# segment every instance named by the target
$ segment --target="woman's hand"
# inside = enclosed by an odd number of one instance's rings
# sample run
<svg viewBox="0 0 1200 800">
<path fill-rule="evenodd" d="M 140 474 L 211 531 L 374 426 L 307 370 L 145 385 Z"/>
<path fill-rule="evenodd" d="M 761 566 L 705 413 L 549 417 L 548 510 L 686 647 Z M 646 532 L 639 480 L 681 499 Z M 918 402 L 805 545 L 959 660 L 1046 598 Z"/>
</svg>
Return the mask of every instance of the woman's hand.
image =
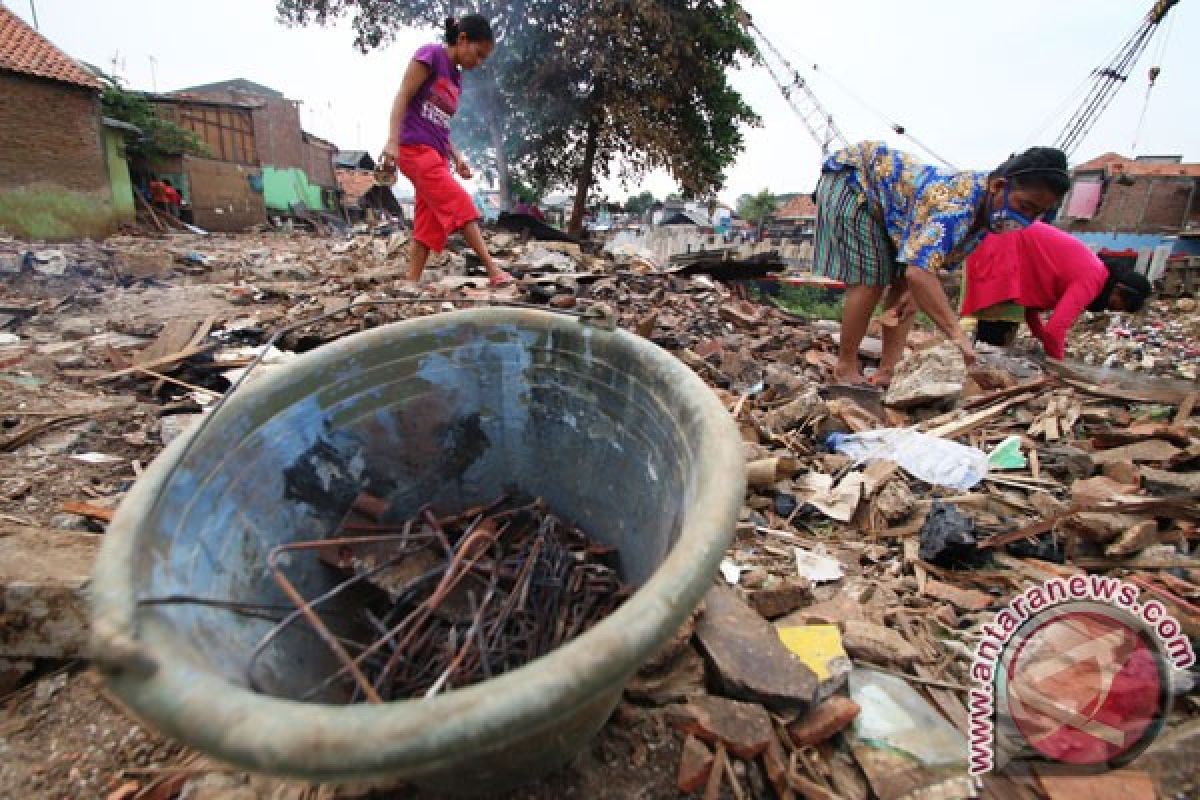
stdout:
<svg viewBox="0 0 1200 800">
<path fill-rule="evenodd" d="M 398 154 L 398 141 L 395 139 L 389 139 L 382 150 L 379 161 L 379 166 L 384 167 L 395 165 Z"/>
<path fill-rule="evenodd" d="M 464 158 L 458 157 L 456 160 L 456 170 L 458 174 L 462 179 L 467 180 L 472 179 L 473 173 L 469 165 Z"/>
<path fill-rule="evenodd" d="M 960 331 L 952 340 L 955 346 L 959 349 L 963 356 L 965 364 L 969 367 L 974 365 L 977 361 L 977 356 L 971 343 L 966 334 Z"/>
</svg>

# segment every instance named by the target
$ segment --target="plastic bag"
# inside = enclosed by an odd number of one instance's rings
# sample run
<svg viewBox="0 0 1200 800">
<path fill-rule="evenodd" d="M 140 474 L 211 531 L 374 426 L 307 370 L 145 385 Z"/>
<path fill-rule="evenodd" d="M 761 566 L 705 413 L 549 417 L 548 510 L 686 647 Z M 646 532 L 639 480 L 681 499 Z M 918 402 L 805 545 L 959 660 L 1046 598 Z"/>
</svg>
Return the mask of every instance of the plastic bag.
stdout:
<svg viewBox="0 0 1200 800">
<path fill-rule="evenodd" d="M 964 491 L 977 485 L 988 473 L 988 455 L 978 449 L 906 428 L 884 428 L 853 434 L 831 433 L 825 442 L 830 449 L 847 455 L 859 462 L 882 460 L 893 460 L 915 477 L 928 483 Z"/>
</svg>

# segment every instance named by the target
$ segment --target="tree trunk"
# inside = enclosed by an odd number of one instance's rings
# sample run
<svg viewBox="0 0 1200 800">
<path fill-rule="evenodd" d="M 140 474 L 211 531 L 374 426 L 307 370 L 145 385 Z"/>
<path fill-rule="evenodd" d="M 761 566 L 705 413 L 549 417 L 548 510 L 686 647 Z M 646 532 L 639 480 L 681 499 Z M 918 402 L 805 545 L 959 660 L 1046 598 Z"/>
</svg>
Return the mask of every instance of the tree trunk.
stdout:
<svg viewBox="0 0 1200 800">
<path fill-rule="evenodd" d="M 586 207 L 588 193 L 592 184 L 594 164 L 597 150 L 600 128 L 599 110 L 593 112 L 589 119 L 584 159 L 580 171 L 578 179 L 577 190 L 567 231 L 569 235 L 577 238 L 583 235 L 583 217 Z"/>
<path fill-rule="evenodd" d="M 500 205 L 501 211 L 511 211 L 513 206 L 511 171 L 507 160 L 506 145 L 500 115 L 509 111 L 501 107 L 494 69 L 486 68 L 480 71 L 482 79 L 482 88 L 486 98 L 486 106 L 488 110 L 486 121 L 489 139 L 494 155 L 496 165 Z"/>
<path fill-rule="evenodd" d="M 488 128 L 490 140 L 495 154 L 500 206 L 502 211 L 511 211 L 513 207 L 512 184 L 511 174 L 509 168 L 502 129 L 498 119 L 494 116 L 488 116 Z"/>
</svg>

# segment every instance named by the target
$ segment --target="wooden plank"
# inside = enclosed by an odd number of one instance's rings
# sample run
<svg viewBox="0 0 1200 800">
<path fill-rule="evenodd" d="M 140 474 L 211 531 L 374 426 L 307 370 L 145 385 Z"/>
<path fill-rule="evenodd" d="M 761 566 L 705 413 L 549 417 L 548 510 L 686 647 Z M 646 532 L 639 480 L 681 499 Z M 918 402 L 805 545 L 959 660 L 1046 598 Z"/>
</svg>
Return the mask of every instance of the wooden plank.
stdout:
<svg viewBox="0 0 1200 800">
<path fill-rule="evenodd" d="M 63 512 L 98 520 L 105 522 L 110 522 L 115 513 L 114 509 L 100 506 L 85 502 L 79 501 L 67 501 L 60 507 Z"/>
<path fill-rule="evenodd" d="M 186 349 L 152 361 L 143 363 L 136 366 L 110 372 L 85 381 L 90 384 L 105 382 L 136 373 L 141 369 L 150 369 L 191 357 L 212 349 L 215 345 L 210 344 Z"/>
<path fill-rule="evenodd" d="M 988 405 L 994 401 L 1006 399 L 1030 391 L 1040 390 L 1052 383 L 1053 379 L 1048 376 L 1034 381 L 1005 389 L 998 390 L 967 400 L 962 404 L 961 409 L 970 411 Z"/>
<path fill-rule="evenodd" d="M 1067 377 L 1063 377 L 1064 383 L 1083 392 L 1094 396 L 1126 402 L 1151 404 L 1172 405 L 1178 406 L 1184 401 L 1185 393 L 1181 391 L 1167 388 L 1157 388 L 1146 391 L 1140 391 L 1114 387 L 1106 387 Z"/>
<path fill-rule="evenodd" d="M 1029 401 L 1035 397 L 1035 393 L 1024 393 L 969 415 L 959 420 L 944 424 L 926 431 L 927 435 L 950 439 L 970 432 L 999 416 L 1013 406 Z"/>
</svg>

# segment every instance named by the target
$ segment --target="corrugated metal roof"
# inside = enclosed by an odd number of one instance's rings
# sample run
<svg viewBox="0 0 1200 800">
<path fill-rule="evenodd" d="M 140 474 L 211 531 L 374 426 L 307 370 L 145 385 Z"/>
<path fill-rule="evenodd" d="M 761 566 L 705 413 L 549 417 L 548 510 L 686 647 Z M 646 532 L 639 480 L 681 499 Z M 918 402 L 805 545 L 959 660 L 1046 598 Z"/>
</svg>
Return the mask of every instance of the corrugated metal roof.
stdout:
<svg viewBox="0 0 1200 800">
<path fill-rule="evenodd" d="M 99 91 L 104 86 L 99 80 L 28 25 L 19 16 L 0 4 L 0 69 L 27 75 L 54 80 Z"/>
</svg>

